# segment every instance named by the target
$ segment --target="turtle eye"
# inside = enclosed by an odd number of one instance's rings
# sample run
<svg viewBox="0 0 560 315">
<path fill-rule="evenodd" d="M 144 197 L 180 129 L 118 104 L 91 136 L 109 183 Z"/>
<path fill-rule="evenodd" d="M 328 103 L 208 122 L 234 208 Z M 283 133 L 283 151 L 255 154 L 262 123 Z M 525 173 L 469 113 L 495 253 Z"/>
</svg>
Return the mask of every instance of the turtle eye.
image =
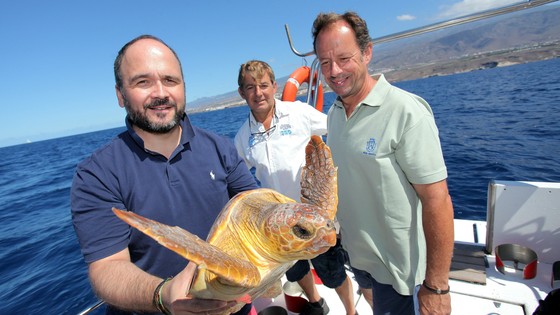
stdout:
<svg viewBox="0 0 560 315">
<path fill-rule="evenodd" d="M 309 230 L 306 229 L 302 226 L 298 224 L 292 228 L 294 234 L 298 237 L 303 239 L 307 239 L 311 238 L 312 234 Z"/>
</svg>

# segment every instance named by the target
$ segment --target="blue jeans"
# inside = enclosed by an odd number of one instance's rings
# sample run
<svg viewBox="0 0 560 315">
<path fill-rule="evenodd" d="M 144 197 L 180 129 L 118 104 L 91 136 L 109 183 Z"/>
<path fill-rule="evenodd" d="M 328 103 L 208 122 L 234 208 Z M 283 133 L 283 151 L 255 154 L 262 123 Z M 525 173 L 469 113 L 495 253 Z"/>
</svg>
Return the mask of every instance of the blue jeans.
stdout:
<svg viewBox="0 0 560 315">
<path fill-rule="evenodd" d="M 342 247 L 338 239 L 336 245 L 332 247 L 326 252 L 320 255 L 315 258 L 311 259 L 313 266 L 319 278 L 320 278 L 324 285 L 330 288 L 337 288 L 344 282 L 347 276 L 346 271 L 345 264 L 348 260 L 346 251 Z M 310 270 L 309 262 L 306 260 L 300 260 L 286 272 L 287 281 L 295 282 L 301 280 Z"/>
<path fill-rule="evenodd" d="M 373 313 L 376 315 L 393 315 L 408 314 L 413 315 L 415 314 L 414 307 L 414 300 L 412 295 L 402 295 L 395 291 L 391 285 L 383 284 L 376 281 L 368 272 L 358 269 L 352 267 L 352 268 L 356 281 L 361 288 L 372 289 L 373 297 Z"/>
</svg>

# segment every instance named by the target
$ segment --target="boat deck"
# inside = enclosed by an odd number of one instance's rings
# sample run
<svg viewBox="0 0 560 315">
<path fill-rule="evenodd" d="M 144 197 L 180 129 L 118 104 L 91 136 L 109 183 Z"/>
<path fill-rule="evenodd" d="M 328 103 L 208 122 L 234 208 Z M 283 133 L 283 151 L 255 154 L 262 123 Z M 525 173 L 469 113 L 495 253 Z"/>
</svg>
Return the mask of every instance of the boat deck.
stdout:
<svg viewBox="0 0 560 315">
<path fill-rule="evenodd" d="M 539 305 L 539 300 L 543 300 L 551 290 L 560 287 L 560 252 L 557 247 L 560 242 L 559 224 L 560 220 L 560 183 L 529 182 L 517 181 L 490 181 L 488 189 L 487 221 L 481 221 L 454 219 L 455 242 L 454 255 L 450 271 L 450 279 L 452 314 L 532 314 Z M 319 284 L 318 289 L 322 297 L 327 301 L 330 308 L 330 314 L 345 314 L 344 308 L 335 291 Z M 258 311 L 272 305 L 286 307 L 283 295 L 271 300 L 256 301 L 255 305 Z M 364 298 L 356 293 L 355 298 L 357 311 L 361 314 L 371 314 L 372 311 Z M 496 251 L 498 246 L 503 265 L 498 269 Z M 534 271 L 534 277 L 524 277 L 524 271 Z M 357 292 L 357 284 L 353 281 L 354 291 Z M 348 271 L 349 276 L 353 280 L 353 273 Z M 556 275 L 552 268 L 556 264 Z"/>
<path fill-rule="evenodd" d="M 316 281 L 317 288 L 322 298 L 324 298 L 328 305 L 330 310 L 329 314 L 336 315 L 344 315 L 345 311 L 344 306 L 333 288 L 331 289 Z M 271 306 L 280 306 L 286 309 L 288 314 L 293 315 L 299 313 L 292 312 L 287 308 L 284 294 L 282 294 L 273 299 L 257 299 L 253 304 L 257 312 L 259 312 Z M 358 286 L 353 277 L 353 273 L 348 270 L 348 274 L 352 282 L 354 291 L 354 299 L 356 307 L 356 311 L 360 314 L 372 314 L 372 310 L 361 294 L 358 294 Z M 282 282 L 284 285 L 287 281 L 284 275 Z M 300 296 L 305 299 L 303 292 Z"/>
<path fill-rule="evenodd" d="M 534 279 L 523 280 L 521 271 L 506 267 L 506 275 L 499 272 L 496 267 L 495 256 L 484 253 L 486 234 L 486 222 L 467 220 L 455 220 L 455 231 L 456 239 L 454 257 L 450 273 L 450 281 L 452 305 L 452 314 L 466 315 L 477 314 L 532 314 L 538 304 L 538 299 L 544 299 L 551 288 L 552 264 L 538 262 L 537 275 Z M 326 300 L 333 315 L 345 314 L 344 308 L 335 291 L 317 282 L 316 283 L 321 296 Z M 253 303 L 257 312 L 272 306 L 280 306 L 287 309 L 283 293 L 273 299 L 259 299 Z M 372 314 L 372 310 L 363 297 L 357 293 L 358 287 L 353 278 L 352 272 L 347 271 L 354 286 L 356 309 L 359 314 Z M 287 314 L 297 314 L 288 310 Z M 284 276 L 283 283 L 287 281 Z"/>
<path fill-rule="evenodd" d="M 450 279 L 450 283 L 452 295 L 452 304 L 453 314 L 532 314 L 538 305 L 538 299 L 544 299 L 551 289 L 552 264 L 542 262 L 538 262 L 536 277 L 532 279 L 523 279 L 522 271 L 506 265 L 504 275 L 496 268 L 496 255 L 485 254 L 484 283 L 480 281 L 470 281 L 463 279 Z M 486 222 L 463 220 L 455 220 L 455 227 L 456 235 L 468 238 L 456 241 L 456 249 L 471 246 L 480 249 L 477 253 L 483 253 L 485 243 L 473 243 L 474 239 L 468 239 L 469 234 L 463 231 L 472 230 L 473 225 L 477 225 L 478 239 L 485 240 Z M 464 272 L 473 272 L 471 265 L 465 267 Z M 452 265 L 451 276 L 455 272 Z"/>
</svg>

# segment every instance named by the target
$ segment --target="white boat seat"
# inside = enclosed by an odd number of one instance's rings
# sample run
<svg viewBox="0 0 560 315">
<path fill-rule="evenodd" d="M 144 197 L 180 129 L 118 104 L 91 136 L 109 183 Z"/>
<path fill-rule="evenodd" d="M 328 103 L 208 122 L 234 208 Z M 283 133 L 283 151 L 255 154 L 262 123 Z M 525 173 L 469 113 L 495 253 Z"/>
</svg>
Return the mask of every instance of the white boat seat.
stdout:
<svg viewBox="0 0 560 315">
<path fill-rule="evenodd" d="M 558 245 L 560 241 L 560 183 L 509 181 L 496 181 L 489 182 L 488 191 L 486 249 L 488 253 L 494 254 L 495 249 L 498 245 L 507 244 L 515 244 L 527 247 L 537 253 L 538 261 L 550 264 L 560 260 L 560 251 Z"/>
</svg>

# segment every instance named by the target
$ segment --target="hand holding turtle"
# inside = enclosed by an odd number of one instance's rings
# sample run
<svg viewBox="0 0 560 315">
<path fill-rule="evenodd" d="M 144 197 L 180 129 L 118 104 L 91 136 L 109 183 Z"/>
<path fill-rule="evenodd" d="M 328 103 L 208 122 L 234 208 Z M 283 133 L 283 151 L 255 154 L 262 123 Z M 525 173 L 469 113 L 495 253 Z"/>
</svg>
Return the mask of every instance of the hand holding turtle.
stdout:
<svg viewBox="0 0 560 315">
<path fill-rule="evenodd" d="M 217 300 L 196 298 L 189 295 L 189 289 L 196 272 L 196 264 L 189 262 L 186 268 L 169 281 L 162 289 L 162 294 L 163 302 L 167 309 L 173 314 L 222 314 L 229 309 L 235 306 L 238 302 L 234 301 L 229 301 L 229 302 Z"/>
</svg>

